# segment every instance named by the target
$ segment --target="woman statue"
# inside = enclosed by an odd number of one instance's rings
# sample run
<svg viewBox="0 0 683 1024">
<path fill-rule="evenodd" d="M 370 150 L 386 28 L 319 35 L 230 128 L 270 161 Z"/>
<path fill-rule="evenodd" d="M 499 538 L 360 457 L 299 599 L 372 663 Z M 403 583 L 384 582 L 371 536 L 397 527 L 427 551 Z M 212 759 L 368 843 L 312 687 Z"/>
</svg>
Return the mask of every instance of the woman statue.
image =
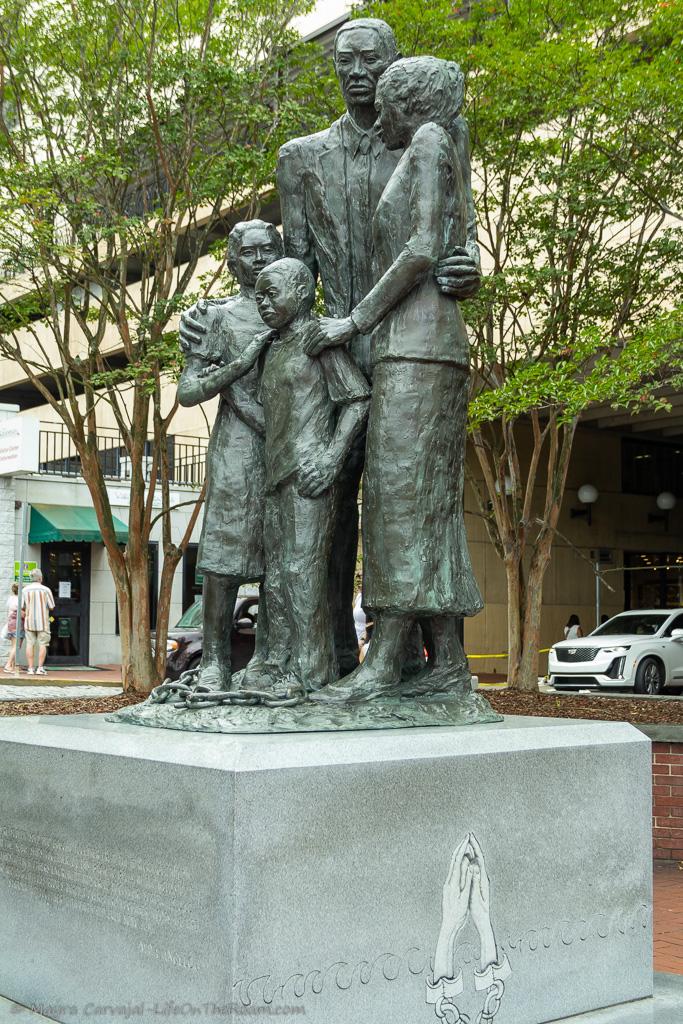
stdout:
<svg viewBox="0 0 683 1024">
<path fill-rule="evenodd" d="M 179 404 L 190 406 L 221 396 L 208 450 L 206 472 L 208 483 L 197 567 L 203 575 L 203 655 L 198 683 L 202 690 L 226 690 L 232 685 L 231 638 L 234 609 L 240 584 L 264 580 L 263 522 L 265 501 L 264 428 L 263 410 L 257 398 L 261 368 L 258 360 L 269 336 L 255 302 L 255 281 L 261 270 L 283 256 L 282 242 L 276 227 L 259 219 L 235 224 L 228 239 L 228 266 L 240 286 L 237 295 L 224 300 L 203 300 L 181 317 L 180 340 L 186 359 L 178 387 Z M 265 600 L 260 601 L 253 672 L 266 661 L 269 639 Z"/>
<path fill-rule="evenodd" d="M 363 664 L 350 675 L 311 696 L 319 703 L 339 703 L 412 693 L 470 693 L 470 674 L 457 631 L 457 617 L 474 615 L 483 607 L 467 549 L 462 506 L 469 363 L 468 337 L 458 303 L 441 292 L 433 272 L 439 261 L 461 251 L 466 241 L 466 199 L 456 147 L 450 133 L 463 101 L 463 76 L 457 65 L 428 56 L 395 61 L 381 77 L 377 89 L 378 126 L 387 148 L 405 150 L 380 199 L 373 222 L 376 285 L 346 319 L 322 319 L 319 334 L 307 348 L 310 354 L 372 332 L 373 390 L 369 417 L 363 496 L 364 607 L 375 621 L 374 636 Z M 402 651 L 413 622 L 421 623 L 430 653 L 427 671 L 401 686 Z"/>
</svg>

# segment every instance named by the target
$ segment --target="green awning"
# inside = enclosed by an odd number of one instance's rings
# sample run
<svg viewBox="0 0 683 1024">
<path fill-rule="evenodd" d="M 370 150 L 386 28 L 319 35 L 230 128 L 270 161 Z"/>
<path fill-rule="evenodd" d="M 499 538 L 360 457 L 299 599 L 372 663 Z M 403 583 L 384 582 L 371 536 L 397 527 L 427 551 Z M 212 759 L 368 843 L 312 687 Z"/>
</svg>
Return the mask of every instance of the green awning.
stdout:
<svg viewBox="0 0 683 1024">
<path fill-rule="evenodd" d="M 57 542 L 103 542 L 94 508 L 37 504 L 31 506 L 29 537 L 30 544 Z M 113 520 L 117 541 L 126 544 L 128 537 L 128 527 L 114 515 Z"/>
</svg>

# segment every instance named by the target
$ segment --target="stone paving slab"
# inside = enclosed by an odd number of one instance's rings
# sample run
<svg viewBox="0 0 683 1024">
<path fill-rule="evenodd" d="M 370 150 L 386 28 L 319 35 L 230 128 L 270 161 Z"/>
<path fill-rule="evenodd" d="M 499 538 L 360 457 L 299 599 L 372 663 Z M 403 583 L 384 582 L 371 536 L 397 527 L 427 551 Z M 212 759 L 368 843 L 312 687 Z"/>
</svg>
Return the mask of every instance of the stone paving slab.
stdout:
<svg viewBox="0 0 683 1024">
<path fill-rule="evenodd" d="M 48 699 L 59 699 L 93 697 L 107 697 L 117 695 L 123 692 L 121 688 L 106 686 L 74 685 L 67 688 L 60 686 L 38 685 L 0 685 L 0 701 L 10 701 L 14 700 L 23 701 L 35 699 L 41 700 Z"/>
</svg>

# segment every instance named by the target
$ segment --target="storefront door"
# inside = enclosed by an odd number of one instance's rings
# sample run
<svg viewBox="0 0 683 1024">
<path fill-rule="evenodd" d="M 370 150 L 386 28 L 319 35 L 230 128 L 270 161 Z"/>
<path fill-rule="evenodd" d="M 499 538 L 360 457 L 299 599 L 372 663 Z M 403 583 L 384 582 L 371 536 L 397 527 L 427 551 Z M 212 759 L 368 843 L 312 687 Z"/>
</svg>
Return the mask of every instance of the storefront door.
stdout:
<svg viewBox="0 0 683 1024">
<path fill-rule="evenodd" d="M 45 583 L 52 591 L 56 604 L 51 625 L 51 641 L 48 651 L 48 665 L 88 665 L 89 649 L 90 554 L 90 543 L 43 543 L 42 548 L 41 566 Z"/>
</svg>

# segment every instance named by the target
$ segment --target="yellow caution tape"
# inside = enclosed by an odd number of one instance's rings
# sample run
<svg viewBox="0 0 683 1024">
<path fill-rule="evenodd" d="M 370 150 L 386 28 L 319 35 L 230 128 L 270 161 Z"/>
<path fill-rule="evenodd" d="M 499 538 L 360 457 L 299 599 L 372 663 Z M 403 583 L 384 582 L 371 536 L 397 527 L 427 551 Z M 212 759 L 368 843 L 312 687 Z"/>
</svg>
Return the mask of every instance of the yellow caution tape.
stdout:
<svg viewBox="0 0 683 1024">
<path fill-rule="evenodd" d="M 466 655 L 468 659 L 500 659 L 508 657 L 508 651 L 503 653 L 489 654 L 468 654 Z M 538 653 L 548 653 L 552 648 L 547 648 L 538 650 Z"/>
</svg>

